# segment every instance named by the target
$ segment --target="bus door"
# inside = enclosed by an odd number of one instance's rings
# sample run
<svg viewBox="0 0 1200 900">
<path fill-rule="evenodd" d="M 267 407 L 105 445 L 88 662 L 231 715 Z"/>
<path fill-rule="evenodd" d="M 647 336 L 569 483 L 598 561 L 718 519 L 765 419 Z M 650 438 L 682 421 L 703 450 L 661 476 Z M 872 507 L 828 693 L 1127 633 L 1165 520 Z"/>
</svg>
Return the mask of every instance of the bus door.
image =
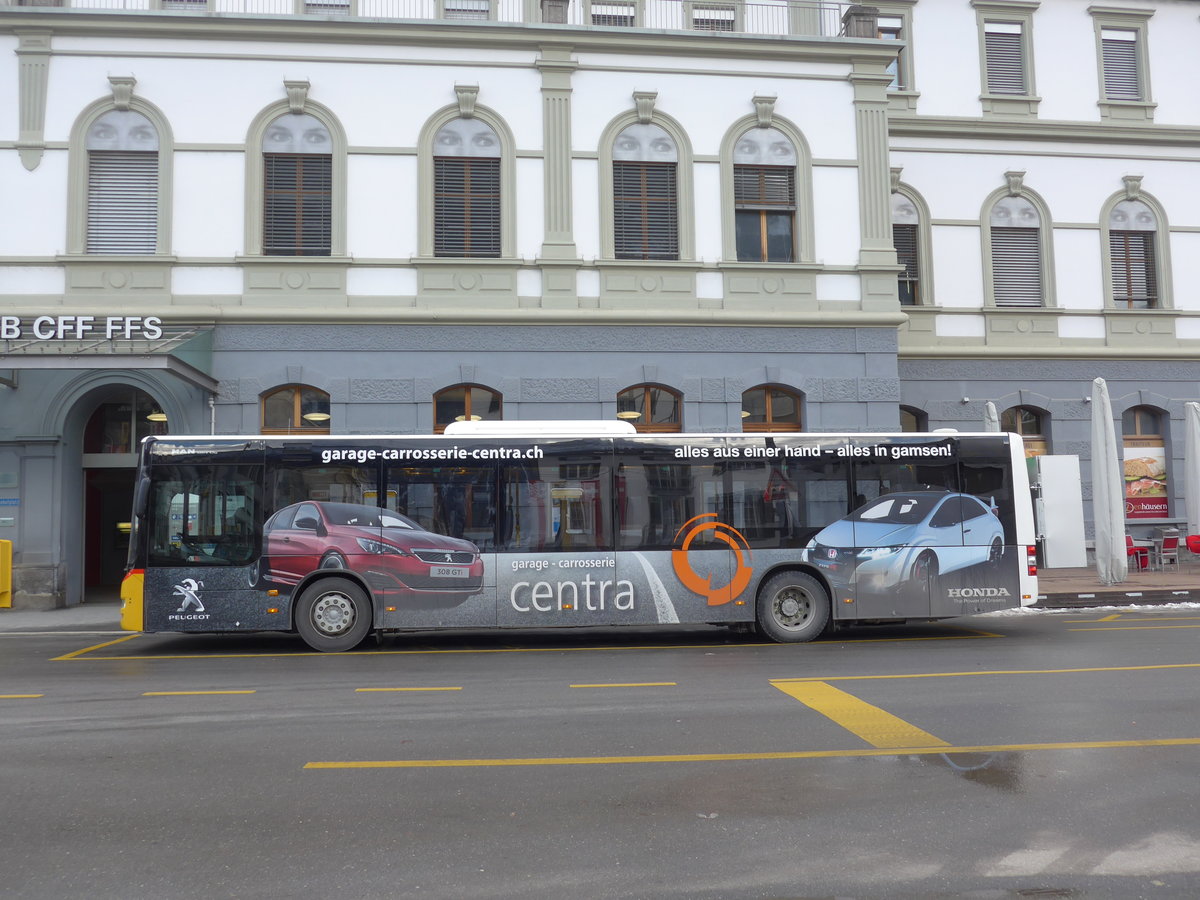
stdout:
<svg viewBox="0 0 1200 900">
<path fill-rule="evenodd" d="M 617 577 L 633 588 L 637 604 L 637 621 L 650 624 L 726 622 L 753 618 L 753 606 L 736 580 L 746 560 L 745 541 L 728 525 L 728 444 L 724 439 L 660 436 L 616 439 L 615 477 Z"/>
<path fill-rule="evenodd" d="M 500 487 L 496 565 L 497 622 L 503 627 L 572 626 L 627 624 L 640 621 L 632 586 L 619 580 L 613 548 L 613 459 L 610 439 L 519 440 L 510 441 L 500 464 Z"/>
<path fill-rule="evenodd" d="M 956 446 L 945 439 L 909 441 L 890 439 L 881 444 L 859 442 L 866 452 L 854 464 L 854 503 L 848 518 L 853 538 L 850 547 L 842 547 L 854 589 L 855 619 L 930 617 L 946 573 L 965 564 Z M 909 456 L 905 448 L 920 443 L 949 447 L 953 454 Z M 894 445 L 899 448 L 894 455 L 888 449 Z"/>
<path fill-rule="evenodd" d="M 383 530 L 388 540 L 404 550 L 390 560 L 391 589 L 378 622 L 385 628 L 426 627 L 493 627 L 497 624 L 495 590 L 496 581 L 497 467 L 491 459 L 496 448 L 475 443 L 469 448 L 456 446 L 443 439 L 405 443 L 396 449 L 407 458 L 386 464 L 384 504 L 398 522 Z"/>
</svg>

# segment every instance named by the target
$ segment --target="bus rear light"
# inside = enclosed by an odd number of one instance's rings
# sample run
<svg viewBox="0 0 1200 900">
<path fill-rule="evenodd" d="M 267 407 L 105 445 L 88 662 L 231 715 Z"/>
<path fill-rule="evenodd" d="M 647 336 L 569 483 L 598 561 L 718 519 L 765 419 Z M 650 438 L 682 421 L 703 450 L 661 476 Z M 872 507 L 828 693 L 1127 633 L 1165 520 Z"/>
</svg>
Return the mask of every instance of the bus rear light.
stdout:
<svg viewBox="0 0 1200 900">
<path fill-rule="evenodd" d="M 1036 546 L 1032 545 L 1028 545 L 1026 548 L 1027 554 L 1027 574 L 1030 576 L 1037 576 L 1036 553 Z"/>
</svg>

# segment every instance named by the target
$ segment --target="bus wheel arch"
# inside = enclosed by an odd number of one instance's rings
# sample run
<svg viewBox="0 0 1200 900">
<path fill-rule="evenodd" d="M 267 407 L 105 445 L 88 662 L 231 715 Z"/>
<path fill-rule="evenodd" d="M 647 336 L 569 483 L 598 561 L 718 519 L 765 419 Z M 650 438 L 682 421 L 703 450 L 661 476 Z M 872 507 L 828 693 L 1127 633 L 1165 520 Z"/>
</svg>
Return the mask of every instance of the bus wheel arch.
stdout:
<svg viewBox="0 0 1200 900">
<path fill-rule="evenodd" d="M 370 590 L 356 578 L 339 574 L 335 576 L 313 578 L 298 588 L 297 598 L 293 605 L 293 624 L 296 631 L 311 648 L 324 652 L 339 652 L 357 647 L 373 629 L 374 607 Z"/>
<path fill-rule="evenodd" d="M 830 626 L 832 615 L 831 593 L 822 580 L 801 569 L 784 569 L 771 574 L 760 584 L 756 598 L 756 619 L 761 630 L 770 638 L 779 642 L 806 642 L 815 639 Z"/>
</svg>

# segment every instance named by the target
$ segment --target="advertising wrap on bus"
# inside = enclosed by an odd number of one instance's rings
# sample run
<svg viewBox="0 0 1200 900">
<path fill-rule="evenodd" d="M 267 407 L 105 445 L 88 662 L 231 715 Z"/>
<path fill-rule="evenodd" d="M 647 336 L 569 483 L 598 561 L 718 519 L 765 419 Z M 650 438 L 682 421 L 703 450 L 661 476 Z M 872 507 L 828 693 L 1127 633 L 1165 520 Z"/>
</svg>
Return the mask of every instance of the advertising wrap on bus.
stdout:
<svg viewBox="0 0 1200 900">
<path fill-rule="evenodd" d="M 448 628 L 755 623 L 776 640 L 808 640 L 839 621 L 939 618 L 1032 603 L 1026 544 L 1032 525 L 1024 466 L 1015 466 L 1008 435 L 726 435 L 722 436 L 434 438 L 342 438 L 150 439 L 144 446 L 130 567 L 141 578 L 141 597 L 126 601 L 125 627 L 149 631 L 294 630 L 319 649 L 347 649 L 373 630 Z"/>
</svg>

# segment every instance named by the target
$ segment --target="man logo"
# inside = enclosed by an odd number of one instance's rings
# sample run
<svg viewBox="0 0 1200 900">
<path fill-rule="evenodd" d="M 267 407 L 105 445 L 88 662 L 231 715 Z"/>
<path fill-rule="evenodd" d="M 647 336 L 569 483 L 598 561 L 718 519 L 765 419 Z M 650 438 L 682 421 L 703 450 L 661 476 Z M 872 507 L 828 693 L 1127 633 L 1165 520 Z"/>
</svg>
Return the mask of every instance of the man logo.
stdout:
<svg viewBox="0 0 1200 900">
<path fill-rule="evenodd" d="M 674 570 L 681 583 L 689 590 L 698 595 L 705 597 L 709 606 L 724 605 L 736 599 L 749 584 L 753 570 L 749 564 L 751 552 L 748 542 L 736 529 L 716 520 L 715 512 L 696 516 L 684 523 L 675 536 L 678 547 L 672 550 L 672 562 Z M 688 551 L 692 543 L 698 536 L 711 531 L 710 539 L 724 543 L 732 550 L 736 566 L 730 584 L 713 586 L 713 575 L 699 576 L 691 567 Z"/>
</svg>

